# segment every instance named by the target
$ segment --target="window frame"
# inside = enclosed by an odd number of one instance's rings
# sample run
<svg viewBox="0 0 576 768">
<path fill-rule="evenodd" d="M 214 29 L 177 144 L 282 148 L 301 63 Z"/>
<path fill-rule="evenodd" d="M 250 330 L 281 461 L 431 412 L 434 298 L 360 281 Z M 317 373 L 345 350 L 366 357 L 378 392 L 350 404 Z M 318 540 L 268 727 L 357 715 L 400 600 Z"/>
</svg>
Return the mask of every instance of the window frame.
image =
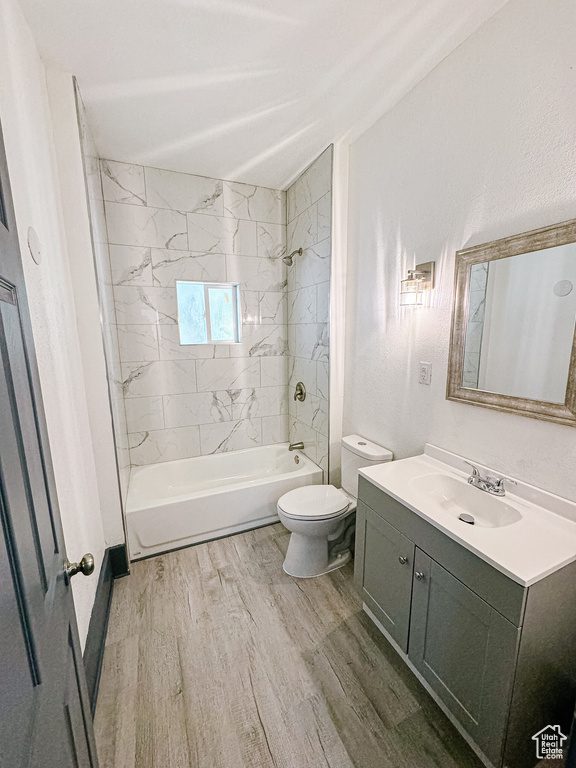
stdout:
<svg viewBox="0 0 576 768">
<path fill-rule="evenodd" d="M 241 304 L 240 295 L 240 284 L 233 282 L 211 282 L 187 280 L 177 280 L 175 281 L 179 342 L 180 346 L 223 345 L 242 344 L 242 339 Z M 180 309 L 178 299 L 178 284 L 191 284 L 203 286 L 204 296 L 206 330 L 207 342 L 202 342 L 182 343 L 181 338 Z M 233 314 L 234 320 L 235 340 L 212 340 L 211 309 L 209 295 L 209 289 L 220 289 L 228 289 L 232 288 Z"/>
</svg>

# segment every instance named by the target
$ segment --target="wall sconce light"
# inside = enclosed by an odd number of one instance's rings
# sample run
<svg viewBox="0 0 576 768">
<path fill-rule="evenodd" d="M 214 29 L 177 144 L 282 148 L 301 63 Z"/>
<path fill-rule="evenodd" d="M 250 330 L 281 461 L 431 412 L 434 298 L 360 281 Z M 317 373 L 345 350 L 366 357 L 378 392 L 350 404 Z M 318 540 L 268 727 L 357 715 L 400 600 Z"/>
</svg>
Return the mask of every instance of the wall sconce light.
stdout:
<svg viewBox="0 0 576 768">
<path fill-rule="evenodd" d="M 407 279 L 401 281 L 400 298 L 400 306 L 421 306 L 424 302 L 424 292 L 431 290 L 434 286 L 434 280 L 435 262 L 431 261 L 416 266 L 414 270 L 409 270 Z"/>
</svg>

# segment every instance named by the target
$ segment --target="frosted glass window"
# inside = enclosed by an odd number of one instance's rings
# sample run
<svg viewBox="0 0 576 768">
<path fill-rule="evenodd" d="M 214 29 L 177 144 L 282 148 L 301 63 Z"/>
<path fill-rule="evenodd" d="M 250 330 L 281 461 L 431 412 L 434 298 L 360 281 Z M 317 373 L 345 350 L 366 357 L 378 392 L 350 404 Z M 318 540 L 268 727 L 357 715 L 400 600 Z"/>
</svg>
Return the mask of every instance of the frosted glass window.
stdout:
<svg viewBox="0 0 576 768">
<path fill-rule="evenodd" d="M 239 284 L 222 284 L 185 281 L 176 281 L 176 286 L 180 340 L 180 345 L 222 343 L 240 343 L 239 302 Z"/>
</svg>

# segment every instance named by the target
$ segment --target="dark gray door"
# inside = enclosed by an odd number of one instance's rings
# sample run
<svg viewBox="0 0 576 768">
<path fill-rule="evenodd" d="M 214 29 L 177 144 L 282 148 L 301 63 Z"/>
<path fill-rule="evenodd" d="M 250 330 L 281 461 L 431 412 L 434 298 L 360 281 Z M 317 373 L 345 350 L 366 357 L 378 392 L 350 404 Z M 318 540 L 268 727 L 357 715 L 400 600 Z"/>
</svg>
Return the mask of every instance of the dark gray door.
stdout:
<svg viewBox="0 0 576 768">
<path fill-rule="evenodd" d="M 520 630 L 423 552 L 416 547 L 416 554 L 409 645 L 409 657 L 415 666 L 495 766 L 500 764 Z"/>
<path fill-rule="evenodd" d="M 355 566 L 355 578 L 363 600 L 383 626 L 404 652 L 407 652 L 412 584 L 412 573 L 414 557 L 414 544 L 396 529 L 371 510 L 368 506 L 358 501 Z"/>
<path fill-rule="evenodd" d="M 2 137 L 0 133 L 0 768 L 85 768 L 97 766 L 90 713 L 70 587 L 65 574 L 65 553 L 36 364 L 21 262 L 11 201 Z"/>
</svg>

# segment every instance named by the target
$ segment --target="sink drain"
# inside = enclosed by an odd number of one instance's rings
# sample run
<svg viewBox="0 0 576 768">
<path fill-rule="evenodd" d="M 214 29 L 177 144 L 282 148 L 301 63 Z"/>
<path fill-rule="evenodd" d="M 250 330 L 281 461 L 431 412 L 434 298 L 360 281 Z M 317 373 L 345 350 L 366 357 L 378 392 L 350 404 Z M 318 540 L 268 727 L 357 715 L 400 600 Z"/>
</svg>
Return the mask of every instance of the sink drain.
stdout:
<svg viewBox="0 0 576 768">
<path fill-rule="evenodd" d="M 459 519 L 464 522 L 468 524 L 474 525 L 475 523 L 475 518 L 471 515 L 466 513 L 462 513 L 459 515 Z"/>
</svg>

